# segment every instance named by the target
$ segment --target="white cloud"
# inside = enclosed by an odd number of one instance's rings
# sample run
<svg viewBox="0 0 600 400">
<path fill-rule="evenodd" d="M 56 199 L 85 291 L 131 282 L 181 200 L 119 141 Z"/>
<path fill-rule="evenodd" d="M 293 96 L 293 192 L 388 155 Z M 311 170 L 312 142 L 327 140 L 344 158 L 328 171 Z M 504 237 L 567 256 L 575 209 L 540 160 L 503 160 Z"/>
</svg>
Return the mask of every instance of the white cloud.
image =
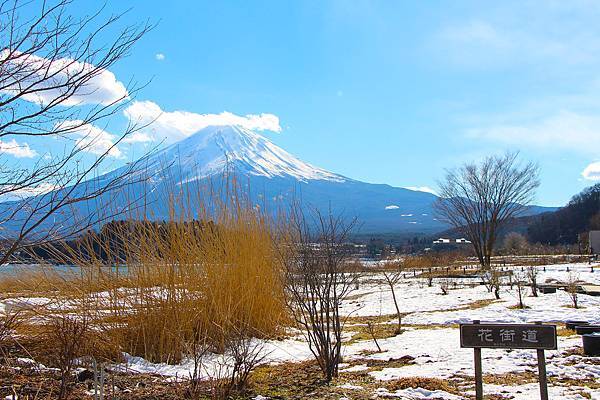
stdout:
<svg viewBox="0 0 600 400">
<path fill-rule="evenodd" d="M 527 146 L 537 149 L 550 149 L 559 151 L 567 149 L 582 153 L 590 153 L 597 154 L 600 150 L 600 117 L 568 111 L 559 111 L 558 113 L 546 117 L 523 123 L 516 122 L 469 129 L 467 131 L 467 137 L 471 139 L 484 139 L 512 145 Z"/>
<path fill-rule="evenodd" d="M 141 132 L 137 131 L 139 132 L 134 132 L 126 136 L 122 141 L 124 143 L 134 144 L 137 143 L 144 143 L 151 142 L 153 139 L 147 133 Z"/>
<path fill-rule="evenodd" d="M 590 164 L 582 171 L 582 175 L 584 179 L 594 181 L 600 181 L 600 162 L 594 162 Z"/>
<path fill-rule="evenodd" d="M 104 155 L 108 150 L 108 156 L 116 158 L 122 157 L 122 154 L 118 147 L 113 147 L 116 137 L 102 129 L 90 124 L 83 124 L 83 121 L 77 120 L 70 120 L 62 123 L 57 127 L 63 129 L 69 129 L 71 133 L 75 136 L 75 143 L 76 147 L 82 149 L 82 151 L 98 155 Z"/>
<path fill-rule="evenodd" d="M 474 13 L 461 20 L 452 20 L 443 26 L 433 37 L 432 48 L 440 57 L 440 61 L 468 67 L 482 67 L 494 69 L 511 67 L 534 66 L 544 71 L 566 67 L 590 67 L 595 70 L 599 60 L 600 40 L 600 30 L 595 22 L 600 15 L 598 6 L 589 7 L 586 3 L 594 2 L 553 2 L 542 7 L 534 2 L 521 2 L 517 5 L 510 2 L 496 4 L 482 12 Z"/>
<path fill-rule="evenodd" d="M 33 89 L 43 89 L 58 85 L 64 84 L 70 76 L 80 74 L 93 73 L 93 77 L 83 84 L 67 99 L 60 104 L 64 106 L 69 106 L 89 104 L 100 104 L 107 105 L 127 97 L 128 93 L 126 87 L 117 79 L 113 73 L 107 70 L 98 68 L 91 64 L 78 62 L 71 59 L 65 58 L 51 60 L 31 54 L 16 53 L 4 64 L 5 70 L 2 75 L 14 77 L 14 82 L 4 79 L 3 84 L 7 85 L 3 91 L 11 94 L 18 93 L 23 85 L 33 84 Z M 73 88 L 67 88 L 62 87 L 44 90 L 24 95 L 22 98 L 27 101 L 38 103 L 47 104 Z M 9 50 L 2 50 L 0 54 L 0 60 L 6 60 L 9 56 Z M 40 83 L 35 83 L 47 73 L 52 79 L 45 79 Z"/>
<path fill-rule="evenodd" d="M 442 30 L 440 34 L 444 40 L 452 42 L 456 44 L 471 45 L 492 46 L 496 48 L 505 48 L 511 45 L 507 38 L 493 26 L 489 22 L 481 20 L 472 20 L 465 23 L 447 27 Z"/>
<path fill-rule="evenodd" d="M 157 53 L 155 56 L 156 60 L 161 61 L 163 61 L 165 59 L 165 55 L 162 53 Z"/>
<path fill-rule="evenodd" d="M 135 141 L 139 142 L 153 140 L 164 140 L 169 143 L 183 139 L 208 126 L 215 125 L 234 125 L 257 131 L 266 131 L 280 132 L 281 130 L 278 117 L 272 114 L 252 114 L 241 116 L 228 112 L 223 112 L 219 114 L 201 114 L 183 111 L 164 112 L 156 103 L 149 101 L 136 101 L 124 110 L 126 116 L 131 122 L 149 126 L 139 131 L 140 135 L 136 136 Z"/>
<path fill-rule="evenodd" d="M 385 210 L 392 210 L 399 209 L 399 206 L 395 205 L 389 205 L 385 207 Z"/>
<path fill-rule="evenodd" d="M 14 189 L 14 186 L 10 187 L 6 187 L 2 190 L 4 194 L 0 196 L 0 201 L 10 201 L 21 200 L 25 198 L 41 194 L 46 193 L 61 187 L 47 182 L 44 182 L 37 185 L 19 189 Z"/>
<path fill-rule="evenodd" d="M 8 154 L 17 158 L 32 158 L 36 156 L 37 152 L 29 147 L 28 143 L 23 143 L 19 144 L 15 139 L 12 139 L 8 141 L 0 141 L 0 154 Z"/>
<path fill-rule="evenodd" d="M 429 187 L 425 186 L 410 186 L 404 188 L 407 189 L 415 191 L 425 192 L 437 195 L 436 191 L 433 189 Z"/>
</svg>

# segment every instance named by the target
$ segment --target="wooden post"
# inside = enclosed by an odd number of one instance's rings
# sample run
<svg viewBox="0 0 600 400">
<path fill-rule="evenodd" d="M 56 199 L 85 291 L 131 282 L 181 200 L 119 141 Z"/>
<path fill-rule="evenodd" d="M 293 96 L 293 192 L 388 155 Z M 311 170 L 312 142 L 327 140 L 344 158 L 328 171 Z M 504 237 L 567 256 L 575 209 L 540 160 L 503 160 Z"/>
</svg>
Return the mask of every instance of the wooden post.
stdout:
<svg viewBox="0 0 600 400">
<path fill-rule="evenodd" d="M 100 363 L 100 381 L 99 394 L 99 398 L 100 400 L 104 400 L 104 389 L 105 377 L 104 364 L 102 363 Z"/>
<path fill-rule="evenodd" d="M 98 400 L 98 374 L 97 363 L 95 359 L 93 359 L 93 363 L 94 377 L 94 400 Z"/>
<path fill-rule="evenodd" d="M 548 396 L 547 379 L 546 367 L 545 354 L 543 349 L 537 349 L 538 367 L 539 378 L 540 394 L 540 400 L 548 400 Z M 541 325 L 541 322 L 536 322 L 536 325 Z"/>
<path fill-rule="evenodd" d="M 475 378 L 476 400 L 483 400 L 483 388 L 482 369 L 481 348 L 474 348 L 474 356 Z M 473 324 L 479 324 L 481 320 L 473 320 Z"/>
</svg>

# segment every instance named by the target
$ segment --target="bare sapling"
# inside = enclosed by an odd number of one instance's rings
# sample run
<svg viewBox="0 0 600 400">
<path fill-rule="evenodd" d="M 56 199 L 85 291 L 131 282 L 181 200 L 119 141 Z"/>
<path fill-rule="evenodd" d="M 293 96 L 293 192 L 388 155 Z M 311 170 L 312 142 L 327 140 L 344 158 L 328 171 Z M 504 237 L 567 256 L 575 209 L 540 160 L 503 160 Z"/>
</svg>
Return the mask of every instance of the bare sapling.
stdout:
<svg viewBox="0 0 600 400">
<path fill-rule="evenodd" d="M 526 277 L 523 273 L 519 272 L 515 274 L 514 275 L 514 280 L 513 280 L 515 287 L 516 285 L 516 290 L 518 298 L 518 308 L 520 309 L 524 309 L 525 305 L 523 301 L 524 293 L 526 282 Z"/>
<path fill-rule="evenodd" d="M 571 300 L 573 308 L 578 309 L 579 307 L 578 299 L 579 281 L 579 276 L 571 271 L 568 276 L 566 284 L 566 290 Z"/>
<path fill-rule="evenodd" d="M 448 295 L 450 286 L 450 279 L 448 278 L 443 278 L 440 282 L 440 288 L 443 296 L 444 295 Z"/>
<path fill-rule="evenodd" d="M 527 277 L 529 284 L 531 288 L 531 293 L 533 297 L 538 297 L 537 283 L 538 277 L 538 268 L 535 266 L 528 266 L 527 269 Z"/>
<path fill-rule="evenodd" d="M 500 299 L 500 291 L 502 282 L 501 275 L 500 271 L 493 267 L 492 266 L 489 270 L 484 273 L 482 277 L 484 284 L 487 288 L 488 292 L 493 293 L 496 299 Z"/>
<path fill-rule="evenodd" d="M 430 267 L 428 271 L 428 272 L 425 273 L 425 277 L 427 285 L 427 287 L 431 287 L 433 286 L 434 274 L 431 269 Z"/>
<path fill-rule="evenodd" d="M 367 324 L 367 328 L 368 332 L 377 348 L 378 352 L 382 353 L 382 350 L 377 340 L 374 325 L 371 321 L 368 321 Z"/>
<path fill-rule="evenodd" d="M 338 367 L 342 357 L 342 332 L 345 318 L 340 315 L 340 305 L 354 289 L 358 274 L 349 269 L 350 250 L 346 243 L 349 234 L 355 223 L 354 219 L 347 224 L 341 216 L 334 216 L 331 212 L 324 214 L 317 210 L 312 211 L 310 221 L 298 207 L 292 213 L 292 230 L 289 242 L 284 248 L 293 250 L 296 256 L 284 258 L 287 290 L 289 308 L 298 326 L 302 329 L 310 349 L 318 364 L 325 380 L 329 382 L 338 375 Z"/>
<path fill-rule="evenodd" d="M 401 282 L 403 276 L 404 270 L 403 264 L 399 261 L 394 264 L 394 269 L 390 271 L 383 271 L 383 275 L 385 280 L 387 284 L 390 289 L 392 295 L 392 299 L 395 307 L 398 324 L 396 331 L 397 334 L 401 333 L 402 329 L 402 314 L 399 307 L 398 300 L 396 294 L 396 285 Z"/>
</svg>

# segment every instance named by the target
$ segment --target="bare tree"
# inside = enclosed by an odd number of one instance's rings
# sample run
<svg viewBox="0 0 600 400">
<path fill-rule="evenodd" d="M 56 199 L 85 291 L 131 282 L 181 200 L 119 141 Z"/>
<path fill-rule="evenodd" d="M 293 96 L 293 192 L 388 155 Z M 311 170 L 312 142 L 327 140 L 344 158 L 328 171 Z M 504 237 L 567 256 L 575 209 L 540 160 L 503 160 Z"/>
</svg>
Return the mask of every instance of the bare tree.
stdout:
<svg viewBox="0 0 600 400">
<path fill-rule="evenodd" d="M 396 294 L 395 287 L 402 279 L 404 270 L 402 262 L 399 261 L 394 263 L 394 270 L 384 270 L 383 273 L 384 278 L 391 292 L 393 301 L 395 307 L 398 324 L 396 331 L 396 333 L 401 333 L 402 323 L 402 315 L 399 306 Z"/>
<path fill-rule="evenodd" d="M 521 255 L 525 253 L 527 249 L 528 245 L 527 239 L 521 234 L 516 232 L 511 232 L 505 236 L 503 243 L 503 249 L 507 254 L 514 255 Z"/>
<path fill-rule="evenodd" d="M 538 272 L 539 272 L 537 267 L 532 265 L 527 267 L 527 272 L 526 272 L 529 283 L 531 287 L 531 292 L 533 297 L 538 297 L 537 284 L 538 276 Z"/>
<path fill-rule="evenodd" d="M 75 18 L 68 11 L 75 6 L 71 0 L 61 0 L 38 2 L 22 2 L 18 0 L 5 0 L 0 2 L 0 42 L 4 48 L 0 51 L 0 148 L 0 201 L 13 200 L 10 204 L 0 206 L 0 234 L 2 241 L 0 264 L 7 262 L 18 251 L 35 243 L 57 240 L 85 231 L 102 219 L 110 217 L 104 213 L 95 213 L 78 216 L 77 207 L 115 189 L 123 188 L 138 166 L 133 164 L 108 180 L 92 183 L 100 166 L 106 159 L 120 154 L 118 145 L 130 135 L 142 127 L 134 121 L 118 134 L 107 136 L 106 128 L 114 116 L 122 111 L 132 100 L 141 87 L 131 82 L 127 85 L 118 82 L 108 70 L 129 54 L 132 47 L 152 26 L 146 23 L 118 28 L 122 14 L 103 17 L 102 9 L 91 15 Z M 25 140 L 40 143 L 41 138 L 60 138 L 65 145 L 60 154 L 38 154 Z M 38 159 L 32 163 L 19 162 L 11 157 L 16 153 Z M 110 91 L 99 83 L 114 80 Z M 94 160 L 85 159 L 85 153 L 93 153 Z M 69 224 L 62 223 L 68 216 Z"/>
<path fill-rule="evenodd" d="M 537 164 L 531 163 L 522 164 L 518 162 L 518 153 L 508 153 L 503 156 L 490 156 L 478 164 L 473 163 L 464 165 L 458 169 L 448 170 L 445 178 L 440 184 L 440 198 L 435 205 L 438 218 L 446 222 L 462 232 L 471 242 L 482 269 L 490 269 L 499 228 L 509 220 L 522 214 L 533 199 L 539 183 Z"/>
<path fill-rule="evenodd" d="M 354 288 L 358 275 L 349 269 L 351 265 L 347 263 L 351 253 L 345 242 L 356 221 L 346 223 L 341 216 L 334 216 L 331 212 L 324 214 L 315 209 L 309 222 L 300 210 L 294 212 L 291 238 L 286 248 L 293 248 L 293 257 L 284 258 L 289 307 L 296 322 L 303 330 L 311 351 L 318 363 L 325 379 L 329 381 L 338 375 L 338 366 L 341 361 L 342 334 L 344 319 L 340 314 L 340 307 L 342 302 Z"/>
</svg>

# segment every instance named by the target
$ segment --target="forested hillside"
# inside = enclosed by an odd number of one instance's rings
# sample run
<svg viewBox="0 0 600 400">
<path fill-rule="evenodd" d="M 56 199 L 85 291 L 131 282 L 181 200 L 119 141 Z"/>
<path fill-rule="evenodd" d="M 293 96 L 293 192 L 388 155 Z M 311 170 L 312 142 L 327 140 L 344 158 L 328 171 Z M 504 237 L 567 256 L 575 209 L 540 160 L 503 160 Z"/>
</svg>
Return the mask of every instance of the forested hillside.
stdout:
<svg viewBox="0 0 600 400">
<path fill-rule="evenodd" d="M 532 221 L 527 230 L 528 240 L 533 243 L 540 243 L 552 245 L 561 244 L 570 244 L 577 243 L 579 234 L 595 229 L 600 229 L 600 183 L 586 189 L 572 198 L 567 205 L 554 212 L 546 213 L 531 217 Z"/>
</svg>

